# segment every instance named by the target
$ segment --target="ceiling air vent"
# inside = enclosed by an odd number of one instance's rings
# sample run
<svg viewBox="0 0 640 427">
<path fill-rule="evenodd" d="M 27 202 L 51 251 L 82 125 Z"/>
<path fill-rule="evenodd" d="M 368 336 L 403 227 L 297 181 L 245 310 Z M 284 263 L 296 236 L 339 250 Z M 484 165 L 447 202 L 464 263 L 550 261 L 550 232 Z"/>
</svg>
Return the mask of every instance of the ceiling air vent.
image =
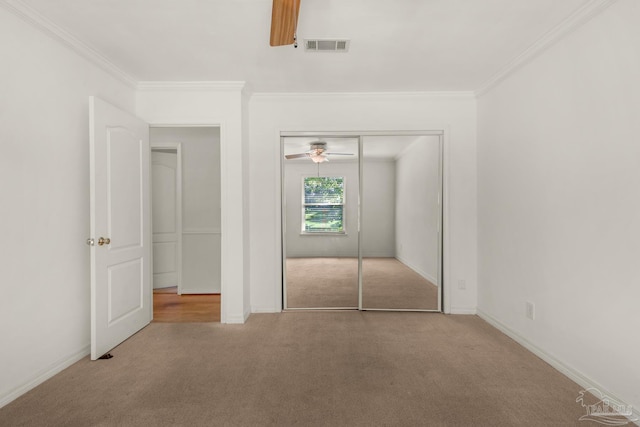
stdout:
<svg viewBox="0 0 640 427">
<path fill-rule="evenodd" d="M 349 44 L 349 40 L 339 40 L 317 39 L 305 39 L 305 51 L 312 52 L 344 52 L 348 51 Z"/>
</svg>

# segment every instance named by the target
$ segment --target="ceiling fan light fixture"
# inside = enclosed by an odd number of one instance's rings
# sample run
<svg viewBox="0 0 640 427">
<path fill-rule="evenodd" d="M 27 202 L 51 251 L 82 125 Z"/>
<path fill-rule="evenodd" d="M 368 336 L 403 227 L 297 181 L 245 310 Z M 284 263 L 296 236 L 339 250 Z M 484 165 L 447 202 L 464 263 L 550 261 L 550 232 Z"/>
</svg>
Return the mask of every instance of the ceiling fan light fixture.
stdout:
<svg viewBox="0 0 640 427">
<path fill-rule="evenodd" d="M 328 160 L 327 157 L 322 154 L 317 153 L 313 153 L 309 156 L 314 163 L 322 163 Z"/>
<path fill-rule="evenodd" d="M 315 163 L 317 164 L 329 161 L 329 156 L 353 156 L 353 153 L 327 152 L 327 143 L 324 141 L 314 141 L 310 143 L 309 151 L 299 153 L 291 154 L 287 154 L 284 156 L 286 160 L 305 158 L 311 159 Z"/>
</svg>

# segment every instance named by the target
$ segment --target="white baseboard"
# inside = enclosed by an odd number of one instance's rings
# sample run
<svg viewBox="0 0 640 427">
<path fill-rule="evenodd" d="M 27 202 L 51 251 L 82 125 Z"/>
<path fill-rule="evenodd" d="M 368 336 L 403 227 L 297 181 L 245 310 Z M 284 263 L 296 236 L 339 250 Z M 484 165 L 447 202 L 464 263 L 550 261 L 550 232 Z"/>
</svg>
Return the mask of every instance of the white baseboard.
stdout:
<svg viewBox="0 0 640 427">
<path fill-rule="evenodd" d="M 252 306 L 251 311 L 251 313 L 257 313 L 255 314 L 262 313 L 280 313 L 281 311 L 279 308 L 269 307 Z"/>
<path fill-rule="evenodd" d="M 395 258 L 395 252 L 394 252 L 372 251 L 374 252 L 367 252 L 365 255 L 363 252 L 363 258 Z"/>
<path fill-rule="evenodd" d="M 37 373 L 23 385 L 17 388 L 5 395 L 0 397 L 0 409 L 14 400 L 62 371 L 90 354 L 90 345 L 87 345 L 78 351 L 55 362 L 47 368 Z"/>
<path fill-rule="evenodd" d="M 477 310 L 476 308 L 458 307 L 451 307 L 450 310 L 449 314 L 470 315 L 475 315 L 477 314 Z"/>
<path fill-rule="evenodd" d="M 358 254 L 351 251 L 346 251 L 342 252 L 340 251 L 336 251 L 329 254 L 327 253 L 319 253 L 313 252 L 309 253 L 303 252 L 296 253 L 288 252 L 287 254 L 287 258 L 358 258 Z"/>
<path fill-rule="evenodd" d="M 249 307 L 241 314 L 227 314 L 227 315 L 224 322 L 222 323 L 231 324 L 244 324 L 247 320 L 251 314 L 251 311 Z"/>
<path fill-rule="evenodd" d="M 209 295 L 214 294 L 219 294 L 222 292 L 218 289 L 219 290 L 212 290 L 206 291 L 206 292 L 201 289 L 200 290 L 196 289 L 189 289 L 183 288 L 181 291 L 181 295 L 185 295 L 194 294 L 198 295 L 201 294 Z"/>
<path fill-rule="evenodd" d="M 597 389 L 604 394 L 626 406 L 630 405 L 608 390 L 596 381 L 562 361 L 551 355 L 539 347 L 528 340 L 517 332 L 490 315 L 478 309 L 476 314 L 488 323 L 502 332 L 550 365 L 564 375 L 585 389 L 592 387 Z M 640 408 L 633 407 L 633 418 L 640 419 Z"/>
<path fill-rule="evenodd" d="M 243 315 L 227 315 L 225 320 L 224 323 L 229 324 L 243 324 L 245 323 L 245 319 Z"/>
</svg>

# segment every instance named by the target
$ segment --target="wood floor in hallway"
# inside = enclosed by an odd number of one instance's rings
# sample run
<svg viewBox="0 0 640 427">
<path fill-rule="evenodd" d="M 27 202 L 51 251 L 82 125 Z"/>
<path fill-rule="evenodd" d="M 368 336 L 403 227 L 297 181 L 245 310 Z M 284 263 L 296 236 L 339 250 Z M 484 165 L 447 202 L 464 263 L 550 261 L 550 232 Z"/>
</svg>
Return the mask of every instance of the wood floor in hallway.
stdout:
<svg viewBox="0 0 640 427">
<path fill-rule="evenodd" d="M 188 294 L 178 295 L 176 287 L 171 288 L 155 289 L 153 297 L 154 305 L 153 314 L 154 312 L 153 321 L 165 323 L 208 322 L 220 322 L 220 294 Z"/>
</svg>

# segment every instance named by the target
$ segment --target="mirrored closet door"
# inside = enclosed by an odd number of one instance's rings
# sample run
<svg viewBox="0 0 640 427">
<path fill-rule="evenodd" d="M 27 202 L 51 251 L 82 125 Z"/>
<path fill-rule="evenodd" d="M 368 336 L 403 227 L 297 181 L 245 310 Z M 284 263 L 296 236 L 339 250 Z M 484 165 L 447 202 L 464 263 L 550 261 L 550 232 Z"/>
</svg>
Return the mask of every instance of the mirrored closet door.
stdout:
<svg viewBox="0 0 640 427">
<path fill-rule="evenodd" d="M 440 281 L 441 259 L 440 255 L 441 183 L 440 136 L 364 136 L 362 140 L 362 203 L 361 207 L 362 299 L 362 309 L 407 310 L 440 310 Z"/>
<path fill-rule="evenodd" d="M 282 176 L 284 269 L 285 287 L 285 307 L 290 309 L 299 308 L 358 309 L 358 251 L 359 149 L 358 138 L 336 138 L 292 137 L 283 139 L 283 172 Z"/>
<path fill-rule="evenodd" d="M 282 137 L 282 190 L 283 308 L 288 309 L 335 309 L 441 311 L 442 287 L 442 132 L 420 134 L 386 135 L 382 134 L 349 136 L 329 135 L 294 135 Z"/>
</svg>

